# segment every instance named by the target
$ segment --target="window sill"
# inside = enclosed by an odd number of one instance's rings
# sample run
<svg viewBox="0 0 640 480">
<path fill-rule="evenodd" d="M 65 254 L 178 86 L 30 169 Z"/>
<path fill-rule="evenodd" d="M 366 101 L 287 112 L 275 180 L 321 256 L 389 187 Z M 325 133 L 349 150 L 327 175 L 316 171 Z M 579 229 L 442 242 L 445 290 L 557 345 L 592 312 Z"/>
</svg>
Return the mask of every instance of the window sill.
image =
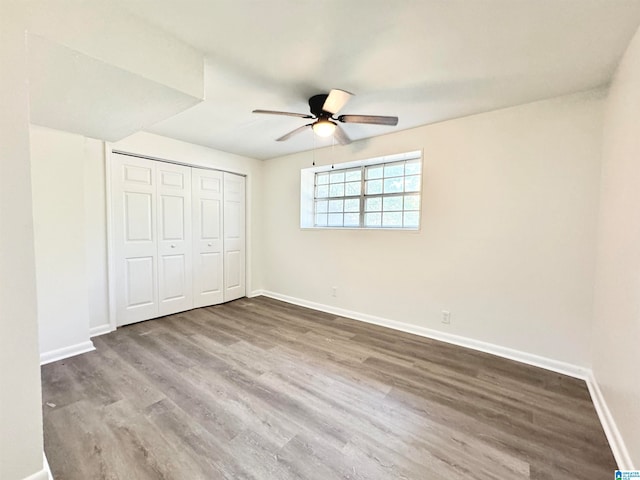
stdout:
<svg viewBox="0 0 640 480">
<path fill-rule="evenodd" d="M 348 231 L 390 231 L 399 232 L 416 233 L 420 233 L 421 229 L 419 228 L 391 228 L 359 227 L 313 227 L 301 226 L 299 230 L 306 231 Z"/>
</svg>

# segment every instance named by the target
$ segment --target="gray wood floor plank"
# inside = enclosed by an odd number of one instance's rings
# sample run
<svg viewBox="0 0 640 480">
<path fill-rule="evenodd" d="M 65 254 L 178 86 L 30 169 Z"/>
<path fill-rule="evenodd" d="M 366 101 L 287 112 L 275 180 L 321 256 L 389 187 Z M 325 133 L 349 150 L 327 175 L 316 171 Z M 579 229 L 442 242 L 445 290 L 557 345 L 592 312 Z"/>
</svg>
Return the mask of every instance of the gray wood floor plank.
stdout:
<svg viewBox="0 0 640 480">
<path fill-rule="evenodd" d="M 42 367 L 45 448 L 55 479 L 175 479 L 320 480 L 343 479 L 441 479 L 518 480 L 611 478 L 616 464 L 583 381 L 483 353 L 261 297 L 190 311 L 125 327 L 95 339 L 96 351 Z"/>
</svg>

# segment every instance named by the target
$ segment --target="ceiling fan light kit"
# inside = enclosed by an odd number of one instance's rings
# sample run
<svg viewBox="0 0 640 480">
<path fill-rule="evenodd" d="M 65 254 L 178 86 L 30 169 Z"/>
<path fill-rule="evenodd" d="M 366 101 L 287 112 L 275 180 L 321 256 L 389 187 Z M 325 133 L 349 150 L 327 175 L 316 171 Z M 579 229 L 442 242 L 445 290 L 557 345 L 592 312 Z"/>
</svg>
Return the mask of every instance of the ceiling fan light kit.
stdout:
<svg viewBox="0 0 640 480">
<path fill-rule="evenodd" d="M 312 123 L 299 127 L 277 139 L 277 141 L 284 141 L 301 132 L 311 127 L 314 133 L 321 137 L 327 137 L 334 135 L 337 141 L 344 145 L 352 142 L 344 131 L 336 122 L 345 123 L 354 123 L 396 126 L 398 122 L 398 117 L 392 116 L 352 115 L 345 115 L 335 116 L 345 105 L 354 94 L 338 89 L 332 89 L 329 94 L 320 94 L 310 97 L 308 101 L 311 115 L 298 113 L 256 109 L 252 113 L 290 116 L 307 119 L 316 119 Z"/>
<path fill-rule="evenodd" d="M 321 119 L 312 124 L 312 128 L 315 134 L 321 137 L 327 137 L 333 135 L 336 129 L 337 125 L 333 122 L 323 119 Z"/>
</svg>

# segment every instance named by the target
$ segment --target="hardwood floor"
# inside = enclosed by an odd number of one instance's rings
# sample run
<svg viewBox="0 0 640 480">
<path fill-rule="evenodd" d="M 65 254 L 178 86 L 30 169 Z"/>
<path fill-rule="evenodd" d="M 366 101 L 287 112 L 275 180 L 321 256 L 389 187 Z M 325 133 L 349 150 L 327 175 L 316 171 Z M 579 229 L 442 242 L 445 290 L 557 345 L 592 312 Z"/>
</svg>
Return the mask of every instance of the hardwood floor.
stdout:
<svg viewBox="0 0 640 480">
<path fill-rule="evenodd" d="M 615 462 L 583 381 L 478 352 L 296 306 L 259 296 L 140 323 L 93 339 L 98 351 L 42 366 L 45 449 L 55 480 L 92 479 L 260 479 L 511 479 L 612 479 Z"/>
</svg>

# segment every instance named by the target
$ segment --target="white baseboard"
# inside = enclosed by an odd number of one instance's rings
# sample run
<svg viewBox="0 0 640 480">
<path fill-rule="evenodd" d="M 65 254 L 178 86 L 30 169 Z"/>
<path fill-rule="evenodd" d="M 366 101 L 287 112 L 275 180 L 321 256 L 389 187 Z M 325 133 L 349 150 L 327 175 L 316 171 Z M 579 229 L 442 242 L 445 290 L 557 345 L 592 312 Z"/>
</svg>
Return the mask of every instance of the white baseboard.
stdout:
<svg viewBox="0 0 640 480">
<path fill-rule="evenodd" d="M 591 370 L 586 381 L 593 403 L 618 466 L 619 470 L 635 470 L 630 455 L 615 421 L 597 381 Z"/>
<path fill-rule="evenodd" d="M 249 298 L 253 298 L 258 296 L 265 295 L 264 290 L 258 289 L 259 290 L 254 290 L 250 292 L 250 293 L 246 295 L 248 299 Z"/>
<path fill-rule="evenodd" d="M 24 478 L 23 480 L 53 480 L 53 477 L 51 477 L 48 468 L 45 467 L 39 471 Z"/>
<path fill-rule="evenodd" d="M 62 348 L 46 352 L 40 354 L 40 364 L 43 365 L 67 358 L 77 355 L 96 350 L 93 344 L 89 339 L 88 341 Z"/>
<path fill-rule="evenodd" d="M 23 480 L 50 480 L 49 474 L 48 473 L 46 469 L 43 469 L 29 476 L 24 478 Z"/>
<path fill-rule="evenodd" d="M 269 291 L 261 291 L 262 295 L 290 303 L 341 316 L 433 339 L 487 353 L 545 369 L 580 379 L 586 380 L 590 371 L 583 367 L 521 351 L 469 338 L 415 325 L 331 306 L 289 296 Z"/>
<path fill-rule="evenodd" d="M 627 448 L 591 369 L 586 368 L 533 354 L 465 337 L 397 321 L 301 299 L 269 291 L 260 290 L 252 292 L 253 296 L 262 295 L 289 303 L 393 329 L 492 354 L 498 356 L 584 380 L 589 390 L 593 403 L 619 469 L 624 470 L 634 470 Z"/>
<path fill-rule="evenodd" d="M 43 451 L 43 468 L 39 471 L 23 479 L 24 480 L 54 480 L 47 460 L 46 456 Z"/>
<path fill-rule="evenodd" d="M 113 331 L 111 325 L 109 324 L 106 324 L 90 328 L 89 332 L 90 334 L 90 338 L 92 337 L 99 336 L 105 334 L 111 333 Z"/>
<path fill-rule="evenodd" d="M 53 477 L 52 473 L 49 466 L 48 461 L 46 457 L 46 455 L 43 451 L 44 465 L 44 470 L 46 471 L 48 480 L 54 480 Z"/>
</svg>

